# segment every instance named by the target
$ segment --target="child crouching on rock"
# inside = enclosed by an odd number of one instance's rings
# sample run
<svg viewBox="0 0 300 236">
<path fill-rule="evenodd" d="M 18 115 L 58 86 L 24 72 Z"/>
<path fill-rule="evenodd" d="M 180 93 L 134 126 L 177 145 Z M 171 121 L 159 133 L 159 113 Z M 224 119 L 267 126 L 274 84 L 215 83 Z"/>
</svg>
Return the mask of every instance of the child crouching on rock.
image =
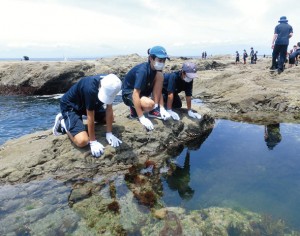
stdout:
<svg viewBox="0 0 300 236">
<path fill-rule="evenodd" d="M 188 115 L 192 118 L 201 119 L 201 115 L 191 110 L 191 102 L 193 86 L 193 81 L 197 76 L 197 69 L 195 64 L 191 62 L 185 62 L 183 65 L 181 70 L 179 71 L 164 74 L 163 93 L 164 102 L 166 103 L 167 111 L 174 120 L 181 120 L 178 114 L 171 109 L 174 108 L 181 108 L 182 104 L 181 100 L 178 94 L 182 91 L 184 91 L 186 96 L 186 100 L 188 112 Z"/>
<path fill-rule="evenodd" d="M 58 114 L 55 119 L 55 123 L 53 129 L 53 134 L 56 135 L 67 133 L 72 142 L 77 146 L 81 148 L 90 145 L 92 155 L 98 157 L 104 153 L 104 146 L 96 140 L 95 131 L 95 121 L 101 122 L 105 121 L 107 126 L 106 139 L 111 146 L 116 147 L 120 145 L 123 142 L 116 137 L 112 133 L 113 113 L 112 104 L 116 95 L 121 89 L 121 81 L 115 74 L 110 74 L 108 75 L 99 75 L 84 77 L 70 88 L 63 96 L 60 101 L 61 113 Z M 82 118 L 83 114 L 87 116 L 87 132 L 86 130 Z M 106 109 L 102 106 L 106 103 Z"/>
</svg>

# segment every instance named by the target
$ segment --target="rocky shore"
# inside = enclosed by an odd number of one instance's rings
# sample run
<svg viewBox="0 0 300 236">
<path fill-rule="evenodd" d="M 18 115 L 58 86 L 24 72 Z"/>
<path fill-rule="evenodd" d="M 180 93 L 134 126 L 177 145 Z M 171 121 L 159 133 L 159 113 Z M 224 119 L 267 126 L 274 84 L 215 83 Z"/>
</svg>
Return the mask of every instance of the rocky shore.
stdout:
<svg viewBox="0 0 300 236">
<path fill-rule="evenodd" d="M 234 65 L 234 58 L 223 56 L 206 60 L 188 59 L 198 64 L 198 72 L 199 78 L 194 81 L 193 98 L 203 100 L 192 107 L 204 117 L 200 121 L 189 118 L 185 109 L 178 110 L 181 121 L 168 121 L 154 120 L 155 130 L 148 133 L 137 120 L 132 120 L 127 117 L 129 113 L 127 107 L 123 104 L 114 105 L 115 120 L 113 131 L 123 142 L 121 146 L 115 149 L 107 145 L 104 135 L 105 125 L 96 124 L 96 134 L 102 144 L 106 144 L 105 153 L 98 159 L 91 157 L 89 148 L 79 149 L 72 144 L 66 135 L 53 136 L 51 130 L 34 133 L 15 140 L 11 140 L 0 146 L 0 185 L 15 185 L 38 180 L 53 179 L 71 185 L 71 191 L 68 197 L 68 203 L 85 221 L 89 228 L 96 231 L 89 235 L 101 235 L 109 232 L 114 235 L 126 235 L 126 216 L 124 209 L 133 212 L 132 217 L 137 214 L 142 217 L 131 223 L 130 230 L 134 230 L 133 225 L 139 222 L 151 222 L 152 226 L 141 228 L 142 235 L 160 234 L 165 235 L 171 231 L 181 235 L 213 235 L 238 235 L 242 232 L 246 235 L 259 234 L 261 229 L 282 231 L 285 227 L 281 221 L 273 222 L 251 213 L 239 213 L 226 209 L 207 209 L 187 214 L 181 209 L 164 208 L 159 201 L 161 191 L 158 187 L 159 175 L 169 159 L 179 154 L 185 146 L 201 145 L 212 130 L 217 118 L 223 118 L 258 123 L 300 122 L 300 84 L 299 77 L 300 67 L 289 68 L 280 75 L 269 73 L 270 58 L 260 58 L 255 65 Z M 130 68 L 146 59 L 135 54 L 133 55 L 99 59 L 95 61 L 45 62 L 0 62 L 0 95 L 14 94 L 35 95 L 63 93 L 83 76 L 104 73 L 116 73 L 121 79 Z M 128 188 L 132 192 L 130 196 L 149 209 L 147 216 L 134 206 L 127 206 L 128 202 L 117 199 L 113 184 L 108 180 L 114 176 L 124 176 Z M 182 64 L 188 58 L 174 58 L 166 64 L 166 72 L 180 69 Z M 105 200 L 97 194 L 105 186 L 109 187 L 109 200 Z M 140 169 L 153 167 L 154 176 L 140 175 Z M 104 175 L 104 182 L 95 184 L 91 180 Z M 93 217 L 112 222 L 105 226 L 97 221 Z M 156 219 L 164 219 L 156 222 L 149 218 L 149 213 Z M 250 218 L 255 224 L 244 223 Z M 201 231 L 207 234 L 193 234 Z"/>
</svg>

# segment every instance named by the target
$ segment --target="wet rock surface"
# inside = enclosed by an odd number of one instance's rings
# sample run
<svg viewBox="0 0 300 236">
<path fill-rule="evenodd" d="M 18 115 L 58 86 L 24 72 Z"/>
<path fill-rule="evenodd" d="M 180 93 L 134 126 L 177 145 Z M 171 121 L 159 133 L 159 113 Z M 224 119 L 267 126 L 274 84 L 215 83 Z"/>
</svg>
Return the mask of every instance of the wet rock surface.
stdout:
<svg viewBox="0 0 300 236">
<path fill-rule="evenodd" d="M 199 78 L 194 81 L 194 98 L 202 99 L 203 103 L 193 105 L 194 109 L 204 117 L 200 121 L 189 118 L 185 109 L 177 110 L 181 118 L 180 122 L 171 120 L 167 121 L 153 120 L 155 131 L 147 132 L 139 122 L 128 118 L 129 110 L 123 103 L 114 107 L 115 121 L 112 132 L 124 142 L 116 149 L 109 146 L 105 138 L 106 125 L 96 124 L 96 137 L 106 147 L 104 155 L 99 158 L 93 158 L 88 147 L 81 149 L 74 147 L 66 135 L 54 137 L 51 130 L 33 133 L 7 142 L 0 147 L 0 182 L 2 191 L 0 191 L 2 218 L 0 225 L 0 234 L 13 233 L 19 235 L 32 233 L 49 234 L 54 232 L 61 235 L 71 233 L 75 235 L 126 235 L 128 231 L 133 234 L 146 235 L 300 235 L 287 228 L 282 220 L 275 220 L 254 213 L 223 208 L 209 208 L 188 212 L 183 209 L 166 207 L 161 201 L 162 191 L 160 179 L 161 172 L 171 176 L 172 165 L 164 172 L 165 165 L 168 159 L 179 154 L 185 146 L 197 149 L 213 129 L 216 118 L 221 118 L 245 121 L 252 123 L 262 123 L 299 122 L 300 96 L 299 67 L 288 69 L 279 75 L 270 73 L 268 69 L 271 59 L 259 59 L 256 65 L 233 65 L 234 58 L 222 57 L 204 61 L 192 59 L 199 67 Z M 137 55 L 129 56 L 101 59 L 94 61 L 70 62 L 30 62 L 0 63 L 0 94 L 40 94 L 63 93 L 82 76 L 103 73 L 115 73 L 122 78 L 130 68 L 146 59 Z M 177 58 L 167 62 L 166 71 L 180 69 L 182 63 L 188 58 Z M 121 177 L 121 183 L 109 178 Z M 30 195 L 32 200 L 24 200 L 26 195 Z M 60 210 L 54 207 L 60 205 Z"/>
<path fill-rule="evenodd" d="M 0 183 L 7 183 L 27 182 L 32 180 L 46 177 L 50 177 L 65 181 L 75 178 L 91 178 L 96 175 L 113 175 L 119 172 L 127 172 L 129 167 L 135 164 L 143 163 L 150 158 L 159 166 L 163 164 L 166 157 L 174 155 L 174 147 L 184 144 L 204 134 L 213 128 L 214 120 L 209 115 L 209 109 L 204 107 L 195 108 L 199 113 L 203 115 L 203 119 L 199 121 L 188 117 L 186 110 L 182 110 L 178 111 L 182 119 L 179 121 L 167 120 L 169 121 L 153 120 L 155 127 L 153 131 L 149 132 L 140 124 L 138 120 L 133 120 L 126 117 L 129 113 L 128 109 L 124 104 L 120 104 L 114 107 L 115 113 L 115 122 L 113 126 L 113 133 L 123 141 L 122 145 L 117 148 L 112 148 L 107 142 L 105 138 L 106 126 L 101 124 L 96 124 L 96 136 L 101 143 L 105 145 L 105 153 L 99 158 L 92 157 L 89 146 L 81 149 L 74 146 L 70 141 L 67 135 L 55 136 L 54 137 L 51 130 L 36 133 L 24 136 L 18 139 L 12 140 L 7 142 L 1 146 L 0 155 Z"/>
</svg>

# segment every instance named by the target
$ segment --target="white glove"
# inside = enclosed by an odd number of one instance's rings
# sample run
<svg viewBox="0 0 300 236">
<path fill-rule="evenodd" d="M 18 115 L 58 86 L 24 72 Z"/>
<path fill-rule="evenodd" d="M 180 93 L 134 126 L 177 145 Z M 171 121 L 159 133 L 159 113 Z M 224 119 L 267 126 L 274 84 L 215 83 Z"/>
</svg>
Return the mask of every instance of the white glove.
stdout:
<svg viewBox="0 0 300 236">
<path fill-rule="evenodd" d="M 201 119 L 201 115 L 197 113 L 195 113 L 191 110 L 188 110 L 188 115 L 193 118 Z"/>
<path fill-rule="evenodd" d="M 142 124 L 143 125 L 149 130 L 153 130 L 154 128 L 154 127 L 151 121 L 147 118 L 146 119 L 144 115 L 140 117 L 139 116 L 139 120 Z"/>
<path fill-rule="evenodd" d="M 111 146 L 114 147 L 118 147 L 122 142 L 121 140 L 116 137 L 110 132 L 108 133 L 106 133 L 106 139 Z"/>
<path fill-rule="evenodd" d="M 162 119 L 165 120 L 166 120 L 171 118 L 170 114 L 166 111 L 164 107 L 160 107 L 160 111 Z"/>
<path fill-rule="evenodd" d="M 96 140 L 92 141 L 90 141 L 90 146 L 92 155 L 96 157 L 100 157 L 104 152 L 104 146 Z"/>
<path fill-rule="evenodd" d="M 180 120 L 180 118 L 178 114 L 170 109 L 171 110 L 167 110 L 167 111 L 174 120 Z"/>
</svg>

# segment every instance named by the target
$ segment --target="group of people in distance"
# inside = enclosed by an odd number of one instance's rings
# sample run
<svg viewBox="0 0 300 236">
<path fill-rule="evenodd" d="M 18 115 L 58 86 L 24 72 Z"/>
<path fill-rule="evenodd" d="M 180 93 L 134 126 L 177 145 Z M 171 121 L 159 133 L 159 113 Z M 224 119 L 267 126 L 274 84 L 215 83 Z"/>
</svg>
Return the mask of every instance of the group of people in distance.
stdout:
<svg viewBox="0 0 300 236">
<path fill-rule="evenodd" d="M 274 32 L 271 49 L 273 49 L 272 56 L 272 64 L 270 70 L 273 71 L 277 70 L 279 74 L 283 72 L 285 68 L 285 63 L 289 61 L 289 68 L 298 63 L 298 58 L 300 55 L 300 42 L 293 46 L 293 48 L 288 52 L 289 39 L 293 36 L 293 29 L 291 25 L 289 25 L 286 16 L 281 16 L 278 22 L 279 24 L 275 27 Z M 251 64 L 256 64 L 257 58 L 257 50 L 255 53 L 252 46 L 251 49 L 250 56 L 251 60 Z M 238 51 L 236 51 L 236 57 L 235 64 L 240 64 L 240 56 Z M 244 48 L 243 57 L 243 61 L 245 65 L 248 55 Z"/>
<path fill-rule="evenodd" d="M 256 64 L 257 59 L 257 55 L 258 51 L 254 52 L 253 46 L 252 48 L 251 46 L 250 52 L 250 56 L 251 62 L 249 63 L 254 64 Z M 247 52 L 244 48 L 243 55 L 243 64 L 247 64 L 246 63 L 248 56 Z M 240 55 L 238 51 L 236 51 L 236 58 L 235 63 L 236 65 L 240 63 Z"/>
<path fill-rule="evenodd" d="M 122 98 L 124 103 L 129 107 L 131 119 L 138 119 L 141 124 L 148 130 L 153 130 L 154 126 L 149 118 L 156 118 L 165 120 L 169 119 L 180 120 L 180 116 L 173 109 L 182 107 L 182 103 L 178 94 L 182 91 L 185 91 L 188 113 L 189 117 L 196 119 L 201 119 L 201 115 L 191 110 L 191 102 L 193 85 L 193 81 L 197 76 L 197 69 L 195 64 L 191 62 L 185 62 L 182 66 L 181 70 L 170 73 L 163 73 L 166 60 L 169 58 L 165 49 L 161 46 L 155 46 L 148 50 L 148 61 L 135 66 L 124 76 L 123 83 L 115 74 L 88 76 L 82 78 L 67 91 L 62 97 L 60 101 L 60 107 L 61 113 L 57 114 L 53 128 L 53 135 L 67 134 L 73 143 L 80 148 L 89 145 L 93 156 L 98 157 L 104 153 L 104 146 L 96 139 L 95 130 L 95 122 L 100 123 L 106 123 L 106 140 L 112 147 L 118 147 L 123 142 L 112 133 L 112 125 L 114 120 L 112 104 L 117 94 L 122 90 Z M 82 116 L 86 116 L 87 122 L 87 131 Z"/>
</svg>

